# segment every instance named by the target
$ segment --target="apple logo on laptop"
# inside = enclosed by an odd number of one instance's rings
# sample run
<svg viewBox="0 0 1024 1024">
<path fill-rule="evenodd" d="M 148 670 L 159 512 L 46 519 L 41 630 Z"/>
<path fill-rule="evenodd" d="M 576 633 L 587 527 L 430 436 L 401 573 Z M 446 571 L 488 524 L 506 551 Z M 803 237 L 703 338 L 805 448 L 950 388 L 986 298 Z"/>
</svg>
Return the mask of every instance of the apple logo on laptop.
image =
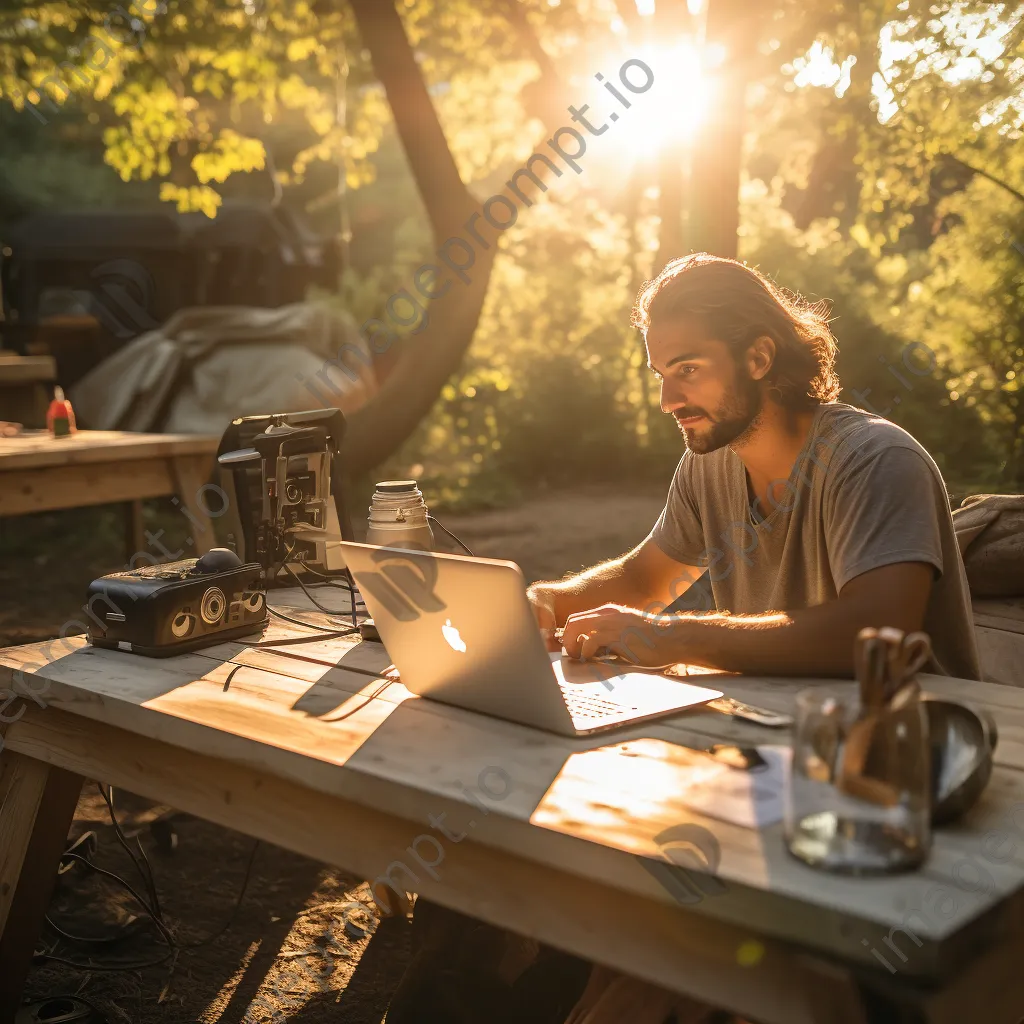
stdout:
<svg viewBox="0 0 1024 1024">
<path fill-rule="evenodd" d="M 450 619 L 447 619 L 445 623 L 441 628 L 442 633 L 446 641 L 453 650 L 461 653 L 465 653 L 467 649 L 467 645 L 463 640 L 457 627 L 453 626 Z"/>
</svg>

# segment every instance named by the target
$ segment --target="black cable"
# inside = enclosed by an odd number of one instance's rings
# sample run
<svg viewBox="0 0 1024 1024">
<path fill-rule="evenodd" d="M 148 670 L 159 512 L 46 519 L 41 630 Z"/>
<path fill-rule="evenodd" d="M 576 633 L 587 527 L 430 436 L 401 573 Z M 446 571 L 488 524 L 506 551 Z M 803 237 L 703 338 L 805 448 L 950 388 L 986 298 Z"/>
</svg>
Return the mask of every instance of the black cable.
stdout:
<svg viewBox="0 0 1024 1024">
<path fill-rule="evenodd" d="M 88 971 L 111 971 L 140 970 L 160 965 L 183 950 L 192 950 L 208 944 L 223 935 L 233 924 L 247 890 L 256 853 L 260 844 L 260 840 L 255 840 L 246 865 L 241 888 L 230 913 L 223 926 L 206 938 L 194 943 L 179 943 L 163 923 L 130 884 L 120 876 L 97 866 L 80 855 L 65 851 L 64 857 L 81 861 L 102 875 L 113 878 L 125 887 L 153 920 L 162 933 L 170 948 L 164 956 L 156 960 L 141 963 L 103 964 L 77 962 L 49 953 L 35 953 L 32 962 L 45 960 Z M 54 923 L 50 917 L 45 915 L 46 923 L 60 936 L 70 941 L 80 943 L 111 943 L 120 940 L 124 935 L 99 938 L 73 935 Z M 108 800 L 108 808 L 113 816 L 112 803 Z M 231 675 L 243 666 L 239 665 L 232 670 Z M 114 817 L 115 827 L 119 827 Z"/>
<path fill-rule="evenodd" d="M 251 648 L 268 648 L 326 641 L 351 635 L 358 632 L 358 629 L 351 628 L 343 630 L 307 636 L 249 643 L 245 646 Z"/>
<path fill-rule="evenodd" d="M 127 889 L 158 927 L 166 941 L 173 946 L 173 938 L 163 921 L 152 873 L 152 869 L 140 842 L 139 846 L 145 865 L 145 870 L 136 859 L 116 818 L 111 798 L 101 784 L 97 783 L 98 788 L 106 803 L 119 842 L 125 850 L 143 881 L 151 898 L 156 901 L 153 905 L 147 904 L 133 887 L 120 875 L 100 867 L 87 858 L 73 852 L 85 837 L 81 837 L 62 855 L 61 860 L 80 861 L 97 872 L 113 879 Z M 45 921 L 54 932 L 71 942 L 107 944 L 119 941 L 124 938 L 123 931 L 128 926 L 123 926 L 118 935 L 97 937 L 73 935 L 58 925 L 48 915 L 44 915 Z"/>
<path fill-rule="evenodd" d="M 169 945 L 173 946 L 175 941 L 173 936 L 162 921 L 148 904 L 127 880 L 113 872 L 100 867 L 78 854 L 65 852 L 64 857 L 79 861 L 86 865 L 99 874 L 112 879 L 122 885 L 133 897 L 155 923 Z"/>
<path fill-rule="evenodd" d="M 345 613 L 327 608 L 318 601 L 309 588 L 300 578 L 291 565 L 286 564 L 285 568 L 292 576 L 306 595 L 317 608 L 327 614 L 337 616 Z M 350 598 L 354 598 L 353 590 L 349 586 L 349 592 Z"/>
<path fill-rule="evenodd" d="M 97 1015 L 97 1019 L 106 1019 L 105 1014 L 93 1003 L 88 999 L 77 993 L 59 994 L 49 996 L 48 1000 L 66 999 L 73 1000 L 83 1003 L 87 1006 Z M 27 1005 L 34 1000 L 27 998 L 23 1000 L 23 1005 Z"/>
<path fill-rule="evenodd" d="M 323 718 L 322 720 L 328 722 L 336 722 L 343 721 L 364 708 L 380 695 L 388 686 L 397 681 L 389 679 L 383 681 L 381 686 L 368 696 L 365 701 L 356 707 L 351 709 L 343 714 L 332 718 Z M 348 669 L 366 675 L 374 675 L 375 678 L 379 678 L 379 674 L 374 674 L 364 670 L 354 669 Z"/>
<path fill-rule="evenodd" d="M 340 587 L 347 589 L 350 599 L 350 616 L 354 627 L 358 628 L 358 619 L 357 608 L 366 611 L 365 601 L 357 597 L 358 590 L 354 583 L 350 570 L 345 569 L 343 575 L 331 577 L 303 564 L 304 569 L 321 578 L 321 582 L 307 585 L 310 588 L 318 586 L 335 588 Z M 317 607 L 329 614 L 341 614 L 331 612 L 319 604 L 290 566 L 285 566 Z"/>
<path fill-rule="evenodd" d="M 306 563 L 302 563 L 303 570 L 319 577 L 329 583 L 342 583 L 348 586 L 352 585 L 349 576 L 349 571 L 346 567 L 340 576 L 333 576 L 321 572 L 311 567 Z"/>
<path fill-rule="evenodd" d="M 341 589 L 355 599 L 357 606 L 361 608 L 365 608 L 365 603 L 359 595 L 358 589 L 350 587 L 346 585 L 330 583 L 330 581 L 322 580 L 307 584 L 311 589 L 324 588 L 335 590 Z"/>
<path fill-rule="evenodd" d="M 245 667 L 241 664 L 236 664 L 230 671 L 224 682 L 222 692 L 227 692 L 231 681 L 236 673 L 242 668 Z"/>
<path fill-rule="evenodd" d="M 96 839 L 96 833 L 92 830 L 88 830 L 78 837 L 64 852 L 72 852 L 79 846 L 87 842 L 90 837 Z M 70 870 L 71 865 L 65 866 L 63 862 L 65 857 L 62 855 L 58 868 L 57 874 L 59 876 Z"/>
<path fill-rule="evenodd" d="M 145 870 L 136 858 L 129 846 L 117 819 L 113 804 L 112 788 L 104 789 L 102 783 L 97 782 L 97 786 L 106 803 L 118 841 L 128 854 L 147 889 L 155 914 L 162 918 L 162 914 L 151 867 L 139 841 L 138 845 L 145 865 Z"/>
<path fill-rule="evenodd" d="M 153 905 L 158 914 L 162 917 L 162 909 L 156 887 L 155 880 L 150 862 L 146 853 L 142 845 L 140 836 L 136 835 L 136 844 L 143 861 L 145 865 L 150 885 L 150 893 L 153 901 Z"/>
<path fill-rule="evenodd" d="M 475 557 L 469 547 L 444 526 L 433 516 L 428 514 L 426 517 L 428 521 L 437 527 L 462 548 L 465 553 L 471 557 Z"/>
<path fill-rule="evenodd" d="M 233 923 L 244 897 L 249 881 L 252 867 L 257 850 L 260 844 L 260 840 L 256 839 L 250 853 L 244 874 L 241 889 L 227 921 L 219 930 L 201 941 L 193 943 L 180 944 L 179 948 L 186 950 L 195 949 L 208 944 L 218 938 L 228 930 Z"/>
<path fill-rule="evenodd" d="M 343 589 L 349 592 L 355 590 L 358 595 L 358 588 L 353 586 L 343 577 L 339 577 L 335 579 L 321 579 L 306 583 L 311 588 Z"/>
<path fill-rule="evenodd" d="M 33 962 L 49 961 L 58 963 L 85 971 L 106 971 L 110 972 L 140 970 L 158 966 L 177 954 L 177 949 L 171 949 L 162 957 L 156 960 L 142 963 L 107 964 L 97 964 L 93 963 L 85 964 L 74 961 L 48 953 L 34 953 Z"/>
<path fill-rule="evenodd" d="M 360 604 L 365 604 L 359 594 L 359 589 L 356 585 L 350 569 L 345 569 L 342 574 L 332 578 L 322 572 L 318 572 L 303 563 L 303 568 L 318 575 L 320 579 L 314 583 L 307 584 L 308 587 L 320 587 L 343 588 L 355 596 L 356 601 Z"/>
<path fill-rule="evenodd" d="M 105 936 L 80 936 L 71 934 L 56 924 L 48 914 L 43 917 L 48 927 L 59 935 L 69 941 L 77 943 L 112 944 L 123 940 L 126 932 L 133 922 L 122 925 L 118 934 Z"/>
</svg>

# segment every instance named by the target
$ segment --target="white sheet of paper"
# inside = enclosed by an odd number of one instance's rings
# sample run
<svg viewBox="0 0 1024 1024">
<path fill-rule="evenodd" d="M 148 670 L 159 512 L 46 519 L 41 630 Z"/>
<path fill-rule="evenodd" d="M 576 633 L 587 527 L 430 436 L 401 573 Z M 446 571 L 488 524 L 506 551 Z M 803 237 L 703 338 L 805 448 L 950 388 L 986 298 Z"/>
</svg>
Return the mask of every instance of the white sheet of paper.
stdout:
<svg viewBox="0 0 1024 1024">
<path fill-rule="evenodd" d="M 776 823 L 783 818 L 784 795 L 791 749 L 785 746 L 766 745 L 755 748 L 768 764 L 764 768 L 752 772 L 719 764 L 695 766 L 692 779 L 679 794 L 679 799 L 689 808 L 711 817 L 749 828 L 762 828 Z"/>
</svg>

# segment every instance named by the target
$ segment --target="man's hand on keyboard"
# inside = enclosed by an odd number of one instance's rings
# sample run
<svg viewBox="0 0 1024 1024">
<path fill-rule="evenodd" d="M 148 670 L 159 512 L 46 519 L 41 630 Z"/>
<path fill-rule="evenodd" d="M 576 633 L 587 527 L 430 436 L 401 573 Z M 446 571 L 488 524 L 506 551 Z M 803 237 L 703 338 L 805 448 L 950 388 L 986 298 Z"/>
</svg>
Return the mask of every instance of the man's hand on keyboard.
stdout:
<svg viewBox="0 0 1024 1024">
<path fill-rule="evenodd" d="M 568 656 L 577 660 L 601 660 L 611 657 L 640 667 L 660 668 L 677 663 L 681 658 L 670 649 L 669 641 L 640 610 L 623 606 L 611 604 L 569 616 L 563 631 L 562 644 Z"/>
</svg>

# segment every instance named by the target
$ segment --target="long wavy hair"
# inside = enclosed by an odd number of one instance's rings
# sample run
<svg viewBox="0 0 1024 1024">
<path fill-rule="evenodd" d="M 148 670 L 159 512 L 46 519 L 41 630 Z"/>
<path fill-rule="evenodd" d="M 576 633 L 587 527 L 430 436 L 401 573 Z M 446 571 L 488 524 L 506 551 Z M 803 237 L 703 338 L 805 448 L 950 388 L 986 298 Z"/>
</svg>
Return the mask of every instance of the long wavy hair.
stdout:
<svg viewBox="0 0 1024 1024">
<path fill-rule="evenodd" d="M 673 260 L 653 279 L 643 284 L 632 311 L 631 324 L 646 332 L 652 321 L 678 316 L 695 318 L 711 338 L 726 342 L 737 359 L 761 335 L 772 338 L 776 351 L 774 362 L 765 379 L 778 394 L 779 402 L 788 409 L 802 409 L 834 401 L 842 388 L 834 368 L 838 346 L 829 326 L 830 307 L 824 300 L 814 304 L 776 285 L 758 271 L 736 261 L 701 252 Z"/>
</svg>

